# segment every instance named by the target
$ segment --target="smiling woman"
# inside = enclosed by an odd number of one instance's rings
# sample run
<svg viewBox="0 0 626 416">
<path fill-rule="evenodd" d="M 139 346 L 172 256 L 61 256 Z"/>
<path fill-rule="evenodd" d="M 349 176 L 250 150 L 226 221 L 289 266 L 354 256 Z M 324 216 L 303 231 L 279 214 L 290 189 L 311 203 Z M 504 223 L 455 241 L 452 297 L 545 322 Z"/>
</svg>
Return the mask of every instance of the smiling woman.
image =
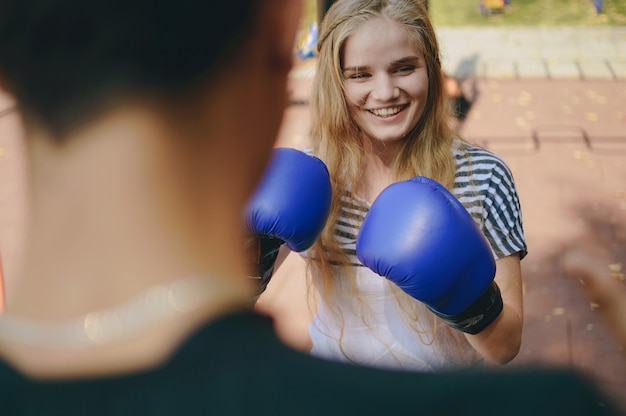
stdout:
<svg viewBox="0 0 626 416">
<path fill-rule="evenodd" d="M 415 0 L 336 0 L 321 23 L 318 66 L 311 96 L 311 151 L 327 163 L 335 192 L 330 218 L 318 243 L 304 255 L 319 296 L 318 311 L 310 328 L 313 355 L 328 359 L 378 367 L 433 371 L 445 368 L 480 366 L 483 359 L 505 364 L 517 354 L 520 346 L 522 322 L 522 299 L 520 261 L 526 253 L 519 202 L 511 172 L 499 157 L 462 140 L 452 129 L 436 36 L 423 3 Z"/>
</svg>

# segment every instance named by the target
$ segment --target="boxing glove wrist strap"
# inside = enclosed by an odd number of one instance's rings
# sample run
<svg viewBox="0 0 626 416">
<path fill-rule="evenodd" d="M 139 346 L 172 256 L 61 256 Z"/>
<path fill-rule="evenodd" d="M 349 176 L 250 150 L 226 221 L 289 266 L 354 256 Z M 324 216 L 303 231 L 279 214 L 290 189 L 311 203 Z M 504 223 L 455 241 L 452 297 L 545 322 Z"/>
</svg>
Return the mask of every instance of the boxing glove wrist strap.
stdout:
<svg viewBox="0 0 626 416">
<path fill-rule="evenodd" d="M 252 247 L 256 244 L 256 252 L 253 260 L 252 269 L 252 275 L 248 277 L 258 280 L 258 295 L 264 292 L 273 275 L 275 263 L 279 253 L 280 248 L 284 241 L 279 238 L 261 235 L 250 235 L 245 244 L 247 248 Z"/>
<path fill-rule="evenodd" d="M 459 314 L 453 315 L 446 315 L 433 310 L 432 312 L 446 322 L 450 326 L 463 332 L 475 335 L 482 331 L 498 317 L 503 308 L 503 303 L 500 291 L 496 283 L 492 282 L 484 293 L 475 301 Z"/>
</svg>

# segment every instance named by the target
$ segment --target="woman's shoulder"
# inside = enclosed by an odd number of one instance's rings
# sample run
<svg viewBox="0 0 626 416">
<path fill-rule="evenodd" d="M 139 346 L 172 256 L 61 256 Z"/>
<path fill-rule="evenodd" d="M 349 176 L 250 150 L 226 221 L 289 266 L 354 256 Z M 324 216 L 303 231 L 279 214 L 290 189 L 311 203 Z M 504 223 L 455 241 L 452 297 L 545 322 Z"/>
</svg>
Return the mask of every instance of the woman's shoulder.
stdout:
<svg viewBox="0 0 626 416">
<path fill-rule="evenodd" d="M 477 172 L 482 171 L 498 171 L 508 176 L 512 176 L 510 169 L 502 157 L 484 148 L 460 139 L 455 139 L 452 149 L 453 156 L 457 165 L 457 171 L 465 171 L 469 170 Z"/>
<path fill-rule="evenodd" d="M 474 161 L 479 161 L 483 163 L 490 163 L 506 164 L 500 156 L 476 144 L 457 138 L 453 141 L 452 152 L 456 160 L 470 159 Z"/>
</svg>

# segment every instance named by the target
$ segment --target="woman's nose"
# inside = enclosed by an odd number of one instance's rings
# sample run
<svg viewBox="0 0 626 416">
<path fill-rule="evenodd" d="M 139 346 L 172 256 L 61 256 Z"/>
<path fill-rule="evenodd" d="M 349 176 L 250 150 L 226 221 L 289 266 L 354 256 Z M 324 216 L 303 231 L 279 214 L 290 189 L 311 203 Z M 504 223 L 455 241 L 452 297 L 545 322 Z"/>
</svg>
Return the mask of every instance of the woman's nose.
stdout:
<svg viewBox="0 0 626 416">
<path fill-rule="evenodd" d="M 392 77 L 388 75 L 379 75 L 376 79 L 374 84 L 372 94 L 371 92 L 373 98 L 379 101 L 389 101 L 399 97 L 399 88 L 396 86 Z"/>
</svg>

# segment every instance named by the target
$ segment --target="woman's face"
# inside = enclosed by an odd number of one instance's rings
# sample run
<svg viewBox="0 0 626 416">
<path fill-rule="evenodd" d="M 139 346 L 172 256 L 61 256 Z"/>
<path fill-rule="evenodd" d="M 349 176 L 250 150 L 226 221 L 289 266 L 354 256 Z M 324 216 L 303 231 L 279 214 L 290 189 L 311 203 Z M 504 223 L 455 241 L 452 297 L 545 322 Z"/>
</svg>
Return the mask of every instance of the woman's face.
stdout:
<svg viewBox="0 0 626 416">
<path fill-rule="evenodd" d="M 375 141 L 388 142 L 399 141 L 411 131 L 423 115 L 428 95 L 428 76 L 423 54 L 410 43 L 406 30 L 401 23 L 382 17 L 376 17 L 361 25 L 345 42 L 343 53 L 343 71 L 345 94 L 351 116 L 364 134 Z"/>
</svg>

